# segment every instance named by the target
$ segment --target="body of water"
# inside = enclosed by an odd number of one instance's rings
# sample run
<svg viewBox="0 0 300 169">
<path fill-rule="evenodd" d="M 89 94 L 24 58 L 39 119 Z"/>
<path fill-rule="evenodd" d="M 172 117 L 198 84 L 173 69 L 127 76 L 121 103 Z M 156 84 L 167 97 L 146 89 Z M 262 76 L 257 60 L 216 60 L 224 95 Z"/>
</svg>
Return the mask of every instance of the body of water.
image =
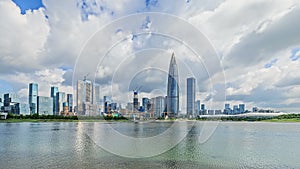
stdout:
<svg viewBox="0 0 300 169">
<path fill-rule="evenodd" d="M 287 168 L 300 168 L 300 123 L 274 123 L 252 122 L 221 122 L 213 133 L 205 143 L 199 141 L 200 134 L 205 122 L 180 122 L 180 125 L 171 130 L 173 123 L 162 122 L 150 123 L 128 123 L 124 122 L 118 123 L 69 123 L 0 123 L 0 168 L 4 169 L 8 168 L 12 169 L 19 168 L 68 168 L 72 169 L 91 168 L 212 168 Z M 152 151 L 155 156 L 151 156 L 152 150 L 162 150 L 161 154 L 154 154 L 159 151 Z M 116 131 L 120 137 L 112 135 L 111 131 Z M 105 148 L 111 145 L 119 145 L 114 148 Z M 146 158 L 138 155 L 144 153 Z M 157 135 L 165 139 L 156 138 Z M 127 139 L 133 139 L 132 143 Z M 164 145 L 169 142 L 171 145 Z M 153 138 L 150 142 L 148 138 Z"/>
</svg>

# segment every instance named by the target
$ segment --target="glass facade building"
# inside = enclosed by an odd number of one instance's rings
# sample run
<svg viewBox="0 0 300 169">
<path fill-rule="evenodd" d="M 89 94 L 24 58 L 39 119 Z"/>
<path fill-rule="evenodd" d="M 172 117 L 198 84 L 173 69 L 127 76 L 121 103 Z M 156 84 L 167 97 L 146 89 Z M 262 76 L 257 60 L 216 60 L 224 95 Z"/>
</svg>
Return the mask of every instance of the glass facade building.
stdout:
<svg viewBox="0 0 300 169">
<path fill-rule="evenodd" d="M 79 115 L 84 115 L 91 116 L 96 115 L 97 112 L 95 111 L 96 109 L 96 105 L 93 100 L 94 96 L 93 91 L 94 93 L 93 84 L 91 81 L 84 79 L 86 80 L 78 80 L 77 83 L 77 110 Z"/>
<path fill-rule="evenodd" d="M 154 111 L 154 115 L 156 118 L 161 117 L 164 112 L 165 106 L 165 97 L 161 96 L 157 96 L 159 97 L 155 97 L 154 105 L 155 107 Z"/>
<path fill-rule="evenodd" d="M 200 115 L 201 108 L 201 104 L 200 100 L 197 100 L 195 103 L 195 111 L 196 115 Z"/>
<path fill-rule="evenodd" d="M 56 114 L 56 108 L 57 110 L 56 103 L 56 94 L 58 91 L 58 87 L 52 86 L 51 89 L 50 93 L 50 97 L 52 97 L 53 103 L 53 114 Z"/>
<path fill-rule="evenodd" d="M 38 84 L 34 83 L 30 83 L 29 86 L 29 104 L 30 114 L 36 114 L 37 112 L 37 104 L 38 88 Z"/>
<path fill-rule="evenodd" d="M 38 97 L 38 102 L 37 107 L 39 116 L 40 115 L 53 115 L 53 98 L 51 97 L 38 96 L 37 99 Z"/>
<path fill-rule="evenodd" d="M 73 112 L 73 95 L 71 94 L 67 94 L 67 97 L 68 109 L 69 112 Z"/>
<path fill-rule="evenodd" d="M 65 102 L 65 93 L 63 92 L 57 92 L 56 95 L 56 110 L 55 115 L 59 115 L 63 110 L 63 102 Z"/>
<path fill-rule="evenodd" d="M 167 88 L 167 98 L 166 111 L 169 117 L 175 117 L 178 115 L 179 109 L 179 85 L 178 74 L 178 70 L 176 62 L 174 53 L 173 52 L 171 59 L 169 67 L 168 81 Z"/>
<path fill-rule="evenodd" d="M 195 89 L 196 82 L 195 78 L 191 77 L 192 78 L 187 78 L 187 117 L 189 118 L 193 118 L 195 115 L 195 97 L 196 87 Z"/>
</svg>

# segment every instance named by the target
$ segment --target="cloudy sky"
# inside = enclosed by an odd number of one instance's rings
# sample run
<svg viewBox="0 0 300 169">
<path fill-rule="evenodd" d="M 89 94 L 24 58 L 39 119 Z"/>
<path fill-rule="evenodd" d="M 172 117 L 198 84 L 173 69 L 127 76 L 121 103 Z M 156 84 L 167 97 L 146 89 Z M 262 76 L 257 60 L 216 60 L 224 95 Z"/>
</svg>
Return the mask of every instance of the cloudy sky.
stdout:
<svg viewBox="0 0 300 169">
<path fill-rule="evenodd" d="M 52 85 L 58 86 L 60 91 L 72 93 L 76 79 L 82 79 L 87 73 L 89 78 L 101 84 L 102 95 L 112 95 L 117 102 L 126 102 L 131 100 L 131 90 L 139 86 L 142 96 L 166 95 L 166 78 L 171 53 L 174 52 L 179 66 L 181 95 L 182 99 L 181 110 L 185 107 L 185 77 L 194 76 L 197 80 L 197 98 L 206 103 L 215 102 L 222 106 L 225 101 L 232 104 L 245 103 L 248 110 L 255 106 L 285 111 L 300 111 L 300 2 L 296 0 L 254 0 L 250 1 L 220 0 L 113 0 L 66 0 L 58 2 L 53 0 L 0 0 L 0 93 L 17 92 L 24 102 L 28 94 L 28 83 L 36 81 L 39 85 L 39 95 L 48 96 Z"/>
</svg>

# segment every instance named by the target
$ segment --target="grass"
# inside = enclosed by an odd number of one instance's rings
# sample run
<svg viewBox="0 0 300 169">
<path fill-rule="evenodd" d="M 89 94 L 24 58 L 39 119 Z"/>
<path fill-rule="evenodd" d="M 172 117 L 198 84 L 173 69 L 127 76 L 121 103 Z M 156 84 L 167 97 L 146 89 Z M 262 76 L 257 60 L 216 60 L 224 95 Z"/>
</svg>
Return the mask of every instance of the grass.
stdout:
<svg viewBox="0 0 300 169">
<path fill-rule="evenodd" d="M 274 118 L 274 119 L 267 120 L 263 120 L 263 122 L 300 122 L 300 119 L 298 118 L 284 119 L 278 119 Z"/>
</svg>

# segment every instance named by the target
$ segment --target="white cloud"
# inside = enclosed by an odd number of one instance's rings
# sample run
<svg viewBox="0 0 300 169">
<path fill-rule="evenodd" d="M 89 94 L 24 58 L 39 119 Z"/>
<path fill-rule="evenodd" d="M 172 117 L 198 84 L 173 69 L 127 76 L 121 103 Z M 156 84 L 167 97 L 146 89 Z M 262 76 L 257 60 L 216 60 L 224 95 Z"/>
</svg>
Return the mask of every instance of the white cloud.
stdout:
<svg viewBox="0 0 300 169">
<path fill-rule="evenodd" d="M 27 11 L 26 15 L 21 15 L 20 10 L 12 1 L 6 0 L 0 1 L 0 9 L 1 13 L 0 18 L 1 22 L 0 31 L 1 40 L 0 38 L 0 73 L 13 73 L 17 71 L 30 71 L 35 70 L 40 67 L 39 63 L 41 58 L 40 59 L 40 54 L 45 50 L 44 45 L 47 39 L 50 29 L 44 14 L 44 9 L 34 10 L 33 12 Z"/>
<path fill-rule="evenodd" d="M 299 61 L 293 61 L 289 58 L 291 50 L 299 46 L 300 26 L 298 21 L 300 8 L 298 0 L 290 0 L 283 2 L 279 0 L 256 0 L 250 1 L 218 0 L 212 1 L 208 0 L 196 1 L 163 1 L 159 0 L 147 6 L 144 1 L 136 0 L 120 0 L 116 1 L 100 0 L 90 0 L 88 5 L 96 4 L 90 8 L 94 14 L 87 14 L 87 20 L 82 20 L 82 12 L 80 8 L 80 0 L 61 1 L 59 6 L 55 1 L 44 0 L 45 9 L 27 11 L 26 15 L 21 15 L 18 7 L 11 0 L 1 0 L 0 5 L 0 19 L 1 23 L 0 28 L 0 79 L 9 81 L 23 98 L 27 95 L 28 82 L 38 82 L 42 95 L 48 95 L 50 85 L 57 85 L 62 91 L 71 92 L 72 71 L 78 71 L 82 74 L 89 72 L 97 72 L 91 68 L 100 63 L 101 56 L 92 53 L 106 50 L 112 42 L 131 36 L 138 32 L 145 18 L 125 23 L 120 27 L 115 27 L 116 34 L 100 41 L 89 39 L 104 26 L 121 17 L 138 12 L 164 12 L 184 18 L 194 25 L 208 37 L 216 48 L 225 67 L 225 72 L 228 84 L 227 93 L 232 102 L 236 103 L 244 101 L 251 106 L 256 104 L 274 106 L 272 102 L 283 100 L 281 104 L 295 104 L 300 96 L 297 94 L 300 76 L 299 69 Z M 105 62 L 98 68 L 97 77 L 103 81 L 103 94 L 111 87 L 109 83 L 112 74 L 116 68 L 115 64 L 127 57 L 127 65 L 119 70 L 124 75 L 118 77 L 114 84 L 116 100 L 127 100 L 131 94 L 127 89 L 128 75 L 133 73 L 141 67 L 157 67 L 167 70 L 168 62 L 166 58 L 162 58 L 158 55 L 153 54 L 151 59 L 143 60 L 134 50 L 150 47 L 165 49 L 176 46 L 174 50 L 178 56 L 186 55 L 182 61 L 192 70 L 199 72 L 196 76 L 200 90 L 199 96 L 202 101 L 210 96 L 211 85 L 218 85 L 223 74 L 219 69 L 214 69 L 210 77 L 204 66 L 213 67 L 217 66 L 213 64 L 199 66 L 196 59 L 183 44 L 172 43 L 172 40 L 159 39 L 152 34 L 137 37 L 133 40 L 129 39 L 112 50 Z M 84 58 L 89 60 L 78 60 L 83 69 L 64 71 L 59 67 L 66 67 L 73 68 L 77 57 L 88 40 L 96 43 L 90 43 L 89 51 L 83 52 Z M 186 34 L 186 29 L 181 25 L 173 23 L 164 29 L 174 31 L 177 26 L 183 29 L 179 34 L 193 40 L 194 36 Z M 152 85 L 152 89 L 166 91 L 154 82 L 160 79 L 156 77 L 146 77 L 147 82 Z M 143 31 L 156 32 L 155 24 L 164 25 L 150 21 L 151 26 Z M 275 58 L 279 60 L 267 69 L 263 66 Z M 262 100 L 274 94 L 270 100 L 265 100 L 265 104 L 261 104 Z M 180 68 L 185 74 L 189 74 L 188 68 Z M 137 60 L 131 62 L 129 55 Z M 185 78 L 180 82 L 184 86 Z M 214 84 L 210 84 L 208 80 L 213 80 Z M 201 48 L 203 43 L 196 44 Z M 282 105 L 283 109 L 288 106 Z M 218 90 L 213 91 L 218 94 Z M 105 34 L 110 32 L 101 32 Z M 299 51 L 296 55 L 300 55 Z"/>
</svg>

